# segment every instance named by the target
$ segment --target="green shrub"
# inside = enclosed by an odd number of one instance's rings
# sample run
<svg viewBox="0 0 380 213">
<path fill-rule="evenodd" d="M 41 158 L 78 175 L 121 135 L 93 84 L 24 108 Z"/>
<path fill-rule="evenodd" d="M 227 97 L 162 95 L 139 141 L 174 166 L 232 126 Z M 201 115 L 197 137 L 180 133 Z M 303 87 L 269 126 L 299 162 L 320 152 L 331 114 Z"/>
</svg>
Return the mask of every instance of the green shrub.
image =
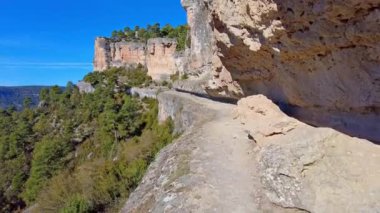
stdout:
<svg viewBox="0 0 380 213">
<path fill-rule="evenodd" d="M 86 213 L 91 212 L 91 207 L 87 200 L 80 195 L 74 195 L 68 199 L 67 203 L 64 207 L 59 210 L 60 213 Z"/>
<path fill-rule="evenodd" d="M 177 74 L 174 74 L 170 76 L 170 80 L 173 82 L 179 80 L 179 73 L 175 73 Z"/>
<path fill-rule="evenodd" d="M 44 182 L 56 174 L 56 172 L 63 168 L 67 160 L 65 157 L 71 150 L 72 148 L 68 142 L 62 139 L 54 139 L 46 137 L 42 141 L 37 143 L 36 147 L 33 153 L 32 167 L 31 168 L 30 176 L 26 183 L 26 188 L 24 193 L 23 198 L 29 203 L 33 202 L 44 185 Z"/>
<path fill-rule="evenodd" d="M 175 38 L 177 41 L 177 48 L 176 46 L 177 51 L 181 51 L 185 49 L 189 44 L 188 33 L 189 29 L 187 25 L 180 25 L 176 27 L 172 27 L 172 26 L 168 24 L 161 28 L 160 24 L 157 23 L 153 25 L 148 25 L 144 28 L 139 26 L 136 26 L 132 29 L 128 27 L 124 28 L 124 31 L 120 30 L 116 30 L 112 32 L 111 37 L 112 41 L 119 41 L 123 40 L 128 41 L 134 41 L 147 42 L 148 39 L 153 38 L 162 37 Z"/>
<path fill-rule="evenodd" d="M 187 80 L 188 79 L 188 75 L 189 74 L 185 73 L 181 76 L 181 80 Z"/>
<path fill-rule="evenodd" d="M 161 82 L 161 86 L 167 87 L 169 84 L 169 82 L 165 80 Z"/>
</svg>

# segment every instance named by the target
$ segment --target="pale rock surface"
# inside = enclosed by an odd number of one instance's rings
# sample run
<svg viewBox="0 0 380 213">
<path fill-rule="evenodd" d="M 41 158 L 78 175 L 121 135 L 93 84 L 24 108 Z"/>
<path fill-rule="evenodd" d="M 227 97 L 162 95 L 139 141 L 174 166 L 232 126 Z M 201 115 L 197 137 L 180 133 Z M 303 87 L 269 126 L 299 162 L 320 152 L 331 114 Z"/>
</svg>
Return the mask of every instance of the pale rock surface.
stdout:
<svg viewBox="0 0 380 213">
<path fill-rule="evenodd" d="M 77 84 L 78 90 L 79 88 L 80 93 L 91 93 L 95 92 L 95 89 L 91 84 L 84 81 L 79 81 Z"/>
<path fill-rule="evenodd" d="M 211 66 L 213 50 L 214 43 L 212 41 L 212 27 L 208 24 L 210 21 L 210 15 L 207 9 L 207 2 L 200 0 L 181 0 L 181 4 L 185 9 L 187 13 L 187 22 L 190 29 L 190 47 L 186 53 L 187 60 L 186 67 L 186 73 L 196 76 L 206 72 L 211 72 Z"/>
<path fill-rule="evenodd" d="M 95 53 L 94 57 L 93 66 L 95 71 L 103 71 L 109 68 L 110 66 L 111 60 L 111 56 L 110 43 L 109 39 L 101 37 L 97 37 L 95 41 Z"/>
<path fill-rule="evenodd" d="M 178 72 L 177 64 L 182 62 L 177 62 L 176 58 L 176 49 L 177 43 L 175 39 L 163 38 L 157 38 L 148 40 L 147 65 L 148 71 L 148 75 L 152 77 L 152 79 L 156 81 L 165 80 L 170 80 L 170 76 Z M 178 65 L 181 66 L 181 64 Z"/>
<path fill-rule="evenodd" d="M 275 104 L 264 96 L 260 95 L 242 99 L 238 102 L 238 106 L 235 110 L 235 118 L 245 125 L 245 131 L 249 133 L 250 137 L 258 146 L 256 168 L 260 180 L 262 196 L 270 202 L 261 202 L 262 209 L 271 209 L 272 204 L 285 208 L 310 212 L 377 212 L 380 208 L 378 200 L 380 196 L 380 184 L 378 180 L 380 176 L 380 147 L 365 140 L 350 137 L 328 128 L 317 128 L 309 126 L 285 115 Z"/>
<path fill-rule="evenodd" d="M 139 42 L 131 42 L 121 41 L 115 42 L 108 38 L 98 37 L 95 42 L 94 71 L 104 71 L 112 67 L 117 67 L 134 68 L 140 65 L 148 68 L 148 75 L 152 77 L 152 79 L 156 81 L 169 80 L 170 76 L 179 72 L 183 72 L 186 63 L 184 56 L 176 52 L 177 43 L 175 39 L 163 38 L 154 38 L 148 40 L 147 44 Z"/>
<path fill-rule="evenodd" d="M 156 99 L 157 97 L 158 91 L 159 93 L 159 88 L 143 88 L 133 87 L 129 89 L 128 93 L 133 96 L 138 96 L 140 98 L 151 98 Z"/>
<path fill-rule="evenodd" d="M 217 102 L 183 93 L 168 91 L 158 95 L 160 120 L 172 117 L 179 131 L 184 131 L 182 136 L 159 153 L 155 161 L 149 168 L 142 182 L 131 195 L 122 212 L 257 212 L 376 212 L 380 207 L 378 200 L 380 196 L 380 183 L 377 179 L 380 175 L 380 148 L 368 141 L 350 137 L 328 128 L 317 128 L 309 126 L 285 115 L 279 108 L 264 96 L 255 96 L 241 100 L 238 106 Z"/>
<path fill-rule="evenodd" d="M 119 41 L 121 42 L 111 43 L 111 55 L 112 61 L 110 66 L 113 67 L 135 67 L 140 64 L 143 65 L 146 63 L 146 48 L 145 44 L 137 42 L 133 42 Z"/>
<path fill-rule="evenodd" d="M 115 42 L 107 38 L 99 37 L 95 41 L 95 46 L 94 69 L 96 71 L 103 71 L 112 67 L 124 67 L 128 68 L 137 66 L 138 64 L 145 65 L 146 61 L 146 45 L 142 43 L 134 42 L 127 42 L 123 41 Z"/>
</svg>

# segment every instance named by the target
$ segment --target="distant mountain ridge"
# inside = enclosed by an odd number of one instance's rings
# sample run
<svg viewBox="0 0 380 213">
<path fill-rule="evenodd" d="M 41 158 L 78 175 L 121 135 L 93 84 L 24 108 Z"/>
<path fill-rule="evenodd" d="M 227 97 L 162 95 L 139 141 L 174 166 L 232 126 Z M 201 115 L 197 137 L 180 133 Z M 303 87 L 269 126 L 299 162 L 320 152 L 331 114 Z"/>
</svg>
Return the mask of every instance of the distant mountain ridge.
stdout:
<svg viewBox="0 0 380 213">
<path fill-rule="evenodd" d="M 32 106 L 36 106 L 38 104 L 39 100 L 39 94 L 41 89 L 45 88 L 49 88 L 49 86 L 18 86 L 12 87 L 4 86 L 0 86 L 0 107 L 1 109 L 5 109 L 10 106 L 14 105 L 17 109 L 21 109 L 23 104 L 23 100 L 29 96 L 32 100 Z"/>
</svg>

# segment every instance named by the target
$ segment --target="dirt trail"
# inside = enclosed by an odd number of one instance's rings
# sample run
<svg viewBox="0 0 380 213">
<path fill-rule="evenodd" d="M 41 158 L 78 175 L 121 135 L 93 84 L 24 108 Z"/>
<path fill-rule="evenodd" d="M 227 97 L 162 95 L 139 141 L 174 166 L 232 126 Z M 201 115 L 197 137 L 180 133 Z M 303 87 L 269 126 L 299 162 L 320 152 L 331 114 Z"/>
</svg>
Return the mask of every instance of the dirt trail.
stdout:
<svg viewBox="0 0 380 213">
<path fill-rule="evenodd" d="M 131 196 L 122 212 L 230 212 L 254 212 L 256 208 L 253 195 L 254 189 L 253 153 L 254 145 L 249 139 L 238 121 L 233 119 L 232 113 L 234 105 L 217 102 L 187 94 L 170 91 L 166 94 L 189 101 L 199 106 L 199 110 L 207 108 L 209 111 L 201 116 L 205 121 L 195 126 L 162 152 L 150 168 L 142 183 Z M 194 113 L 201 113 L 204 111 L 200 110 Z"/>
<path fill-rule="evenodd" d="M 234 120 L 232 116 L 232 109 L 228 108 L 217 110 L 216 119 L 206 123 L 197 129 L 198 133 L 196 139 L 196 147 L 191 156 L 190 166 L 193 176 L 199 176 L 201 183 L 194 192 L 199 199 L 195 201 L 194 205 L 200 205 L 200 210 L 206 210 L 210 212 L 250 212 L 255 209 L 252 192 L 254 192 L 253 171 L 253 144 L 248 138 L 246 133 L 244 133 L 238 121 Z M 220 103 L 218 103 L 216 108 L 220 107 Z"/>
</svg>

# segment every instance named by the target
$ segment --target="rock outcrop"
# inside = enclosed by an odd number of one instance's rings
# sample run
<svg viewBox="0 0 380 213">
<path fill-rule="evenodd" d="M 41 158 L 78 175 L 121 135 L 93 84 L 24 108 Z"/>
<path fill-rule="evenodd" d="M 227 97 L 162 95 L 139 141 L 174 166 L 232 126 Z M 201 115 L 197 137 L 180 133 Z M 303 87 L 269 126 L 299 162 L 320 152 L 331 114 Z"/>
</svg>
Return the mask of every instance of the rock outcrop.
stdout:
<svg viewBox="0 0 380 213">
<path fill-rule="evenodd" d="M 80 93 L 91 93 L 95 92 L 95 89 L 91 84 L 84 81 L 79 81 L 77 84 L 78 90 L 79 88 Z"/>
<path fill-rule="evenodd" d="M 169 79 L 170 75 L 177 73 L 179 70 L 183 70 L 183 66 L 181 55 L 176 52 L 177 43 L 175 39 L 161 38 L 149 39 L 147 44 L 139 42 L 129 42 L 123 41 L 115 42 L 110 39 L 102 37 L 98 37 L 95 42 L 94 71 L 103 71 L 112 67 L 121 67 L 130 68 L 137 67 L 139 64 L 148 68 L 148 74 L 156 81 Z"/>
<path fill-rule="evenodd" d="M 146 61 L 146 47 L 143 43 L 133 42 L 124 42 L 126 41 L 114 42 L 108 38 L 100 37 L 96 39 L 95 44 L 94 71 L 103 71 L 109 68 L 114 67 L 124 67 L 128 68 L 137 66 L 139 64 L 145 65 Z"/>
<path fill-rule="evenodd" d="M 107 69 L 111 66 L 111 51 L 110 40 L 106 38 L 101 37 L 97 37 L 95 41 L 95 53 L 94 57 L 93 66 L 95 71 L 103 71 Z"/>
<path fill-rule="evenodd" d="M 180 131 L 184 131 L 181 137 L 159 153 L 156 160 L 149 168 L 141 184 L 131 195 L 122 212 L 296 212 L 376 212 L 380 207 L 378 200 L 380 196 L 380 183 L 377 179 L 380 175 L 380 147 L 365 140 L 353 138 L 328 128 L 317 128 L 307 125 L 287 116 L 272 101 L 261 95 L 240 100 L 238 106 L 216 102 L 182 93 L 169 91 L 159 94 L 158 99 L 160 103 L 159 112 L 161 120 L 172 117 Z"/>
<path fill-rule="evenodd" d="M 263 94 L 278 103 L 289 106 L 293 115 L 314 125 L 331 127 L 350 134 L 380 142 L 380 67 L 380 2 L 376 0 L 362 1 L 358 0 L 344 1 L 326 0 L 322 1 L 266 0 L 253 1 L 247 0 L 233 1 L 183 0 L 182 3 L 187 10 L 192 42 L 191 51 L 194 55 L 190 59 L 194 65 L 209 64 L 210 69 L 203 72 L 210 72 L 211 79 L 205 87 L 208 93 L 213 96 L 226 96 L 238 99 L 250 95 Z"/>
<path fill-rule="evenodd" d="M 380 184 L 377 180 L 380 174 L 380 147 L 365 140 L 350 137 L 328 128 L 315 128 L 288 117 L 271 101 L 264 96 L 260 95 L 242 99 L 239 103 L 235 112 L 236 118 L 242 122 L 252 141 L 258 145 L 257 158 L 255 166 L 260 182 L 259 184 L 261 188 L 259 192 L 264 199 L 260 205 L 263 209 L 271 209 L 275 205 L 287 209 L 299 210 L 309 212 L 375 212 L 380 208 L 380 204 L 376 201 L 380 194 Z"/>
<path fill-rule="evenodd" d="M 158 94 L 160 90 L 159 88 L 143 88 L 133 87 L 129 89 L 128 93 L 133 96 L 136 96 L 140 98 L 151 98 L 156 99 Z"/>
</svg>

